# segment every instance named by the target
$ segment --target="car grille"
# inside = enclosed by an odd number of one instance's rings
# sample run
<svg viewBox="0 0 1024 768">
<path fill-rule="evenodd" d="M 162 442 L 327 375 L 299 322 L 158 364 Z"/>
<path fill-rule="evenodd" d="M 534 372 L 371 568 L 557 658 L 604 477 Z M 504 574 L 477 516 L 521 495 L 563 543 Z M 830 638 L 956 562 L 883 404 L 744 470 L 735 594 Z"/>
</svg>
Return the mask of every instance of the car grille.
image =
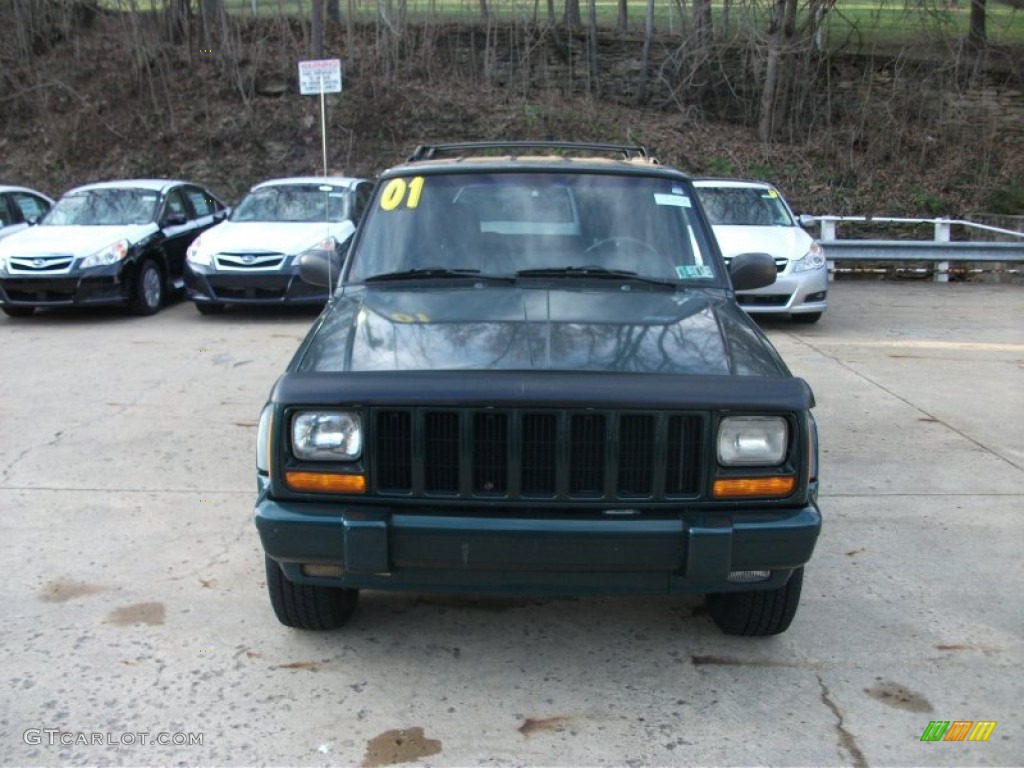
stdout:
<svg viewBox="0 0 1024 768">
<path fill-rule="evenodd" d="M 68 273 L 74 258 L 70 255 L 54 255 L 41 257 L 24 257 L 12 256 L 7 259 L 8 271 L 12 274 L 46 275 Z"/>
<path fill-rule="evenodd" d="M 791 294 L 775 295 L 761 295 L 757 294 L 751 295 L 737 294 L 737 300 L 740 305 L 745 306 L 761 306 L 784 307 L 790 302 Z"/>
<path fill-rule="evenodd" d="M 285 259 L 285 255 L 280 253 L 241 253 L 235 254 L 219 253 L 215 258 L 217 268 L 223 270 L 238 270 L 245 271 L 278 269 Z"/>
<path fill-rule="evenodd" d="M 382 496 L 516 501 L 541 499 L 603 502 L 695 498 L 701 491 L 705 417 L 701 414 L 573 410 L 385 408 L 373 411 L 372 492 Z"/>
</svg>

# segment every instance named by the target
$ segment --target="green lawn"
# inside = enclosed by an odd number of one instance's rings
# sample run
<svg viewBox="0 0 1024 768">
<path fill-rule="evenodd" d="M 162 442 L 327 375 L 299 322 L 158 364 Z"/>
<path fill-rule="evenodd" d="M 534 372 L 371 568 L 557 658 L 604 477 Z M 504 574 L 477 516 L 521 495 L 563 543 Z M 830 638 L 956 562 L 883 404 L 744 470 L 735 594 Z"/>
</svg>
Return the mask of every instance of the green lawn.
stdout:
<svg viewBox="0 0 1024 768">
<path fill-rule="evenodd" d="M 914 5 L 912 0 L 869 2 L 862 0 L 839 0 L 828 22 L 829 46 L 855 45 L 868 47 L 962 38 L 968 30 L 970 0 L 956 0 L 956 5 L 947 8 L 944 0 L 924 0 L 924 5 Z M 768 4 L 763 0 L 756 3 L 733 0 L 727 15 L 721 1 L 714 4 L 715 38 L 737 41 L 749 38 L 750 29 L 764 30 L 767 25 Z M 390 6 L 396 14 L 403 7 L 409 21 L 480 19 L 480 0 L 391 0 Z M 992 0 L 987 0 L 987 36 L 992 43 L 1024 45 L 1024 13 Z M 267 16 L 296 13 L 301 9 L 308 14 L 311 0 L 224 0 L 225 6 L 234 14 Z M 503 20 L 547 18 L 547 1 L 488 0 L 488 7 L 495 18 Z M 657 0 L 654 22 L 659 33 L 682 34 L 692 27 L 691 17 L 681 14 L 679 0 Z M 378 0 L 341 0 L 342 15 L 347 15 L 352 10 L 360 21 L 371 21 L 378 18 Z M 617 15 L 617 0 L 599 0 L 596 5 L 599 25 L 614 28 Z M 162 0 L 101 0 L 106 7 L 147 10 L 163 6 Z M 646 6 L 642 0 L 630 0 L 628 20 L 630 31 L 642 32 Z M 556 0 L 556 13 L 561 14 L 564 0 Z M 587 12 L 586 0 L 581 0 L 581 10 L 585 20 Z M 683 7 L 689 11 L 693 4 L 687 1 Z"/>
</svg>

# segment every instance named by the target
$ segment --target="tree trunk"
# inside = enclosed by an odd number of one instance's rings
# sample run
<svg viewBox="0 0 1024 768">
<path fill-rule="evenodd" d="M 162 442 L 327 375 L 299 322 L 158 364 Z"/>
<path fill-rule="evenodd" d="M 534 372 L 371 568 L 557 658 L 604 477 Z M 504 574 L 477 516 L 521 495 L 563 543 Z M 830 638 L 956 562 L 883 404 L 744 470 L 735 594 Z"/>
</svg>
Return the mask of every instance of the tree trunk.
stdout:
<svg viewBox="0 0 1024 768">
<path fill-rule="evenodd" d="M 640 79 L 637 91 L 637 104 L 646 104 L 648 96 L 647 92 L 650 61 L 650 52 L 653 34 L 654 22 L 654 6 L 655 0 L 647 0 L 646 5 L 644 32 L 644 40 L 641 55 Z"/>
<path fill-rule="evenodd" d="M 340 23 L 341 19 L 340 0 L 327 0 L 327 15 L 330 20 L 335 23 Z"/>
<path fill-rule="evenodd" d="M 598 48 L 598 33 L 596 13 L 596 0 L 588 0 L 587 4 L 588 10 L 588 44 L 589 52 L 590 90 L 599 91 L 599 71 Z"/>
<path fill-rule="evenodd" d="M 616 30 L 621 33 L 626 31 L 628 24 L 628 0 L 618 0 L 618 6 L 616 26 Z"/>
<path fill-rule="evenodd" d="M 488 4 L 487 0 L 479 0 L 479 3 L 481 19 L 486 21 L 489 17 L 489 11 Z"/>
<path fill-rule="evenodd" d="M 778 74 L 782 40 L 784 16 L 788 0 L 774 0 L 768 38 L 768 52 L 764 83 L 759 106 L 759 118 L 758 131 L 760 140 L 764 143 L 771 142 L 774 130 L 774 110 L 776 93 L 778 86 Z"/>
<path fill-rule="evenodd" d="M 579 0 L 565 0 L 564 16 L 563 20 L 565 24 L 571 27 L 577 28 L 581 26 L 581 19 L 580 4 Z"/>
<path fill-rule="evenodd" d="M 971 0 L 970 13 L 970 19 L 968 37 L 968 44 L 971 49 L 975 51 L 979 51 L 985 48 L 987 43 L 986 24 L 986 0 Z"/>
<path fill-rule="evenodd" d="M 312 57 L 315 59 L 323 59 L 324 20 L 324 8 L 323 4 L 324 0 L 312 0 L 311 7 L 311 37 Z"/>
<path fill-rule="evenodd" d="M 200 0 L 199 4 L 201 19 L 201 38 L 202 46 L 207 49 L 212 49 L 215 45 L 216 37 L 215 33 L 222 9 L 222 0 Z M 185 5 L 189 5 L 188 0 L 184 0 Z"/>
</svg>

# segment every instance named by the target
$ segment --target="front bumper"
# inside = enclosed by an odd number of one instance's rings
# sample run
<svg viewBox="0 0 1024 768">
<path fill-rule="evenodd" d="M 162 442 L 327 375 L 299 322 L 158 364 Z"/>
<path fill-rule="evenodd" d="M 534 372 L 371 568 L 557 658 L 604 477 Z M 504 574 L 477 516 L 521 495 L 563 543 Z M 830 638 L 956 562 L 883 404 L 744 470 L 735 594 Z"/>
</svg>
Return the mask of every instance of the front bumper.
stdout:
<svg viewBox="0 0 1024 768">
<path fill-rule="evenodd" d="M 329 295 L 324 287 L 308 284 L 300 278 L 296 267 L 288 267 L 270 272 L 220 271 L 205 267 L 188 264 L 185 271 L 185 284 L 188 298 L 197 303 L 247 305 L 258 304 L 324 304 Z"/>
<path fill-rule="evenodd" d="M 0 279 L 0 303 L 16 306 L 33 307 L 52 307 L 121 304 L 130 300 L 126 282 L 122 280 L 116 267 L 96 269 L 77 274 L 73 273 L 56 277 L 16 277 L 6 276 Z"/>
<path fill-rule="evenodd" d="M 777 276 L 776 281 L 770 285 L 754 290 L 737 292 L 737 301 L 744 310 L 752 314 L 795 314 L 824 312 L 827 308 L 826 295 L 828 285 L 827 268 L 823 268 L 798 272 L 789 272 L 793 265 L 788 265 L 785 271 Z"/>
<path fill-rule="evenodd" d="M 263 492 L 255 509 L 255 521 L 266 555 L 281 564 L 289 581 L 350 588 L 555 595 L 700 593 L 772 588 L 784 584 L 793 570 L 809 561 L 821 527 L 821 515 L 814 504 L 795 509 L 754 510 L 727 514 L 690 511 L 621 517 L 597 512 L 536 514 L 435 508 L 430 511 L 394 507 L 274 501 Z M 753 583 L 730 581 L 730 574 L 742 571 L 770 571 L 770 578 Z M 303 568 L 309 565 L 341 566 L 337 577 L 309 576 Z"/>
</svg>

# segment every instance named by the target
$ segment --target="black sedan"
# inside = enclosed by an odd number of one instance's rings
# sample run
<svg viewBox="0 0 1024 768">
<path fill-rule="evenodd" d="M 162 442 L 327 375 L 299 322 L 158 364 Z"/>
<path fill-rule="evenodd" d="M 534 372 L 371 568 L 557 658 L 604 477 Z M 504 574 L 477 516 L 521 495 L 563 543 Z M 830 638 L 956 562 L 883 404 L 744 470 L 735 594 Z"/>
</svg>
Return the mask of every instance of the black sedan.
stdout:
<svg viewBox="0 0 1024 768">
<path fill-rule="evenodd" d="M 205 188 L 187 181 L 145 179 L 102 182 L 74 188 L 65 193 L 38 225 L 0 241 L 0 310 L 10 316 L 28 316 L 38 307 L 125 304 L 140 316 L 157 313 L 169 291 L 182 289 L 185 253 L 194 238 L 225 217 L 228 208 Z"/>
</svg>

